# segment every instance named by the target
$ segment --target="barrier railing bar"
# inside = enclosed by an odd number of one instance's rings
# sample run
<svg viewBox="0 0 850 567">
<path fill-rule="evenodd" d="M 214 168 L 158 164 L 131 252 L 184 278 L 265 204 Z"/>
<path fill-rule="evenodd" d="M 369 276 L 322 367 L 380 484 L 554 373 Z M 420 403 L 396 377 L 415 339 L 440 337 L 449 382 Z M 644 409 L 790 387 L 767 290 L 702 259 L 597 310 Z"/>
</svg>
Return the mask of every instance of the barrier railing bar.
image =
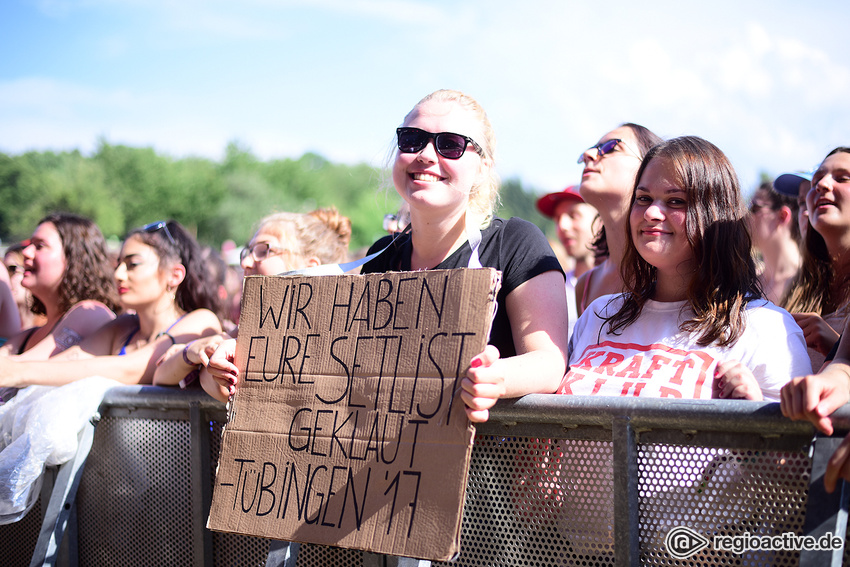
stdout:
<svg viewBox="0 0 850 567">
<path fill-rule="evenodd" d="M 815 432 L 813 426 L 807 422 L 790 420 L 782 416 L 779 403 L 738 400 L 689 400 L 623 397 L 579 396 L 567 396 L 532 394 L 520 398 L 500 401 L 490 410 L 490 420 L 509 424 L 525 422 L 558 424 L 564 426 L 589 425 L 609 428 L 613 418 L 628 414 L 633 428 L 638 431 L 644 428 L 704 430 L 757 433 L 773 436 L 798 433 L 802 434 Z M 832 417 L 836 435 L 843 435 L 850 431 L 850 403 L 835 412 Z"/>
<path fill-rule="evenodd" d="M 193 555 L 196 567 L 213 564 L 212 534 L 206 529 L 205 520 L 209 512 L 211 501 L 211 491 L 210 454 L 209 425 L 203 418 L 199 402 L 194 400 L 189 403 L 190 445 L 191 480 L 192 488 L 191 496 L 193 509 L 201 512 L 192 514 L 193 529 L 192 533 L 195 553 Z"/>
<path fill-rule="evenodd" d="M 205 412 L 221 412 L 221 417 L 225 416 L 225 404 L 214 399 L 201 390 L 196 389 L 181 390 L 174 388 L 144 385 L 116 387 L 106 392 L 101 406 L 112 407 L 150 409 L 181 409 L 185 410 L 190 402 L 197 402 L 201 410 Z"/>
<path fill-rule="evenodd" d="M 614 490 L 614 534 L 616 565 L 620 567 L 639 567 L 639 544 L 638 475 L 636 436 L 627 415 L 614 418 L 612 426 Z"/>
<path fill-rule="evenodd" d="M 591 425 L 609 428 L 613 418 L 619 415 L 629 415 L 633 429 L 637 431 L 643 428 L 679 429 L 685 426 L 696 430 L 709 429 L 717 431 L 760 433 L 771 435 L 814 433 L 814 428 L 807 422 L 794 422 L 783 417 L 778 403 L 735 400 L 688 400 L 577 396 L 564 396 L 533 394 L 521 398 L 500 401 L 490 411 L 490 424 L 504 423 L 513 424 L 525 422 L 566 426 L 579 425 Z M 180 391 L 173 388 L 153 386 L 122 386 L 108 391 L 104 397 L 103 407 L 166 409 L 185 409 L 190 401 L 198 401 L 201 410 L 216 414 L 214 418 L 224 417 L 225 405 L 199 390 Z M 837 436 L 850 432 L 850 403 L 832 415 Z"/>
</svg>

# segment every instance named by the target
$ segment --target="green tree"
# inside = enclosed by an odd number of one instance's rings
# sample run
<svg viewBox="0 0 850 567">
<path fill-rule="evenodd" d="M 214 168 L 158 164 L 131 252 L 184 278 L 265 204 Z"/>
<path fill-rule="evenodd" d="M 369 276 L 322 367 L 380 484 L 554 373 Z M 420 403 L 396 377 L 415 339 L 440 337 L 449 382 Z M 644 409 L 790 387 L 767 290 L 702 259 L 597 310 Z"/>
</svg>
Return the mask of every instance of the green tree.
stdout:
<svg viewBox="0 0 850 567">
<path fill-rule="evenodd" d="M 156 220 L 173 218 L 195 232 L 202 243 L 218 246 L 227 238 L 241 243 L 248 240 L 257 222 L 265 215 L 279 211 L 307 212 L 316 208 L 334 206 L 352 221 L 352 252 L 361 249 L 384 235 L 381 224 L 384 213 L 396 211 L 401 201 L 394 191 L 385 189 L 385 173 L 365 164 L 350 165 L 336 164 L 315 153 L 307 153 L 296 159 L 259 160 L 245 145 L 230 141 L 220 162 L 197 158 L 174 159 L 151 149 L 116 145 L 100 140 L 95 154 L 87 158 L 78 152 L 30 152 L 16 156 L 0 154 L 0 198 L 4 204 L 0 214 L 0 238 L 6 241 L 22 239 L 30 235 L 37 221 L 48 212 L 64 210 L 85 215 L 95 220 L 107 236 L 121 236 L 134 227 Z M 546 228 L 547 222 L 535 209 L 535 196 L 516 178 L 503 183 L 501 217 L 519 216 Z"/>
<path fill-rule="evenodd" d="M 524 189 L 520 180 L 515 178 L 503 181 L 500 193 L 501 206 L 497 213 L 500 216 L 507 218 L 514 216 L 520 217 L 533 223 L 539 227 L 545 232 L 551 224 L 551 221 L 539 213 L 536 208 L 536 203 L 537 197 L 530 192 Z"/>
</svg>

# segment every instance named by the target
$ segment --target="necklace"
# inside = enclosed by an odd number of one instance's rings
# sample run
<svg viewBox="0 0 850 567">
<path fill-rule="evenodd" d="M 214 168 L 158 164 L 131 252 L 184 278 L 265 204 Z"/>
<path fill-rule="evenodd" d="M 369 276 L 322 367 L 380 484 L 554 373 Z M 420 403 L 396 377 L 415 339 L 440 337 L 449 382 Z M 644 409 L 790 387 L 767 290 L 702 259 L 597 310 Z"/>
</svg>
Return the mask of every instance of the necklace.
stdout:
<svg viewBox="0 0 850 567">
<path fill-rule="evenodd" d="M 168 332 L 187 314 L 185 313 L 176 318 L 165 330 L 145 339 L 137 340 L 135 344 L 136 349 L 141 348 L 164 336 L 170 337 L 172 345 L 176 343 L 176 339 Z M 136 327 L 133 331 L 127 338 L 124 345 L 121 350 L 121 354 L 126 353 L 126 348 L 132 340 L 140 331 L 140 324 L 138 314 L 135 314 L 136 323 Z"/>
</svg>

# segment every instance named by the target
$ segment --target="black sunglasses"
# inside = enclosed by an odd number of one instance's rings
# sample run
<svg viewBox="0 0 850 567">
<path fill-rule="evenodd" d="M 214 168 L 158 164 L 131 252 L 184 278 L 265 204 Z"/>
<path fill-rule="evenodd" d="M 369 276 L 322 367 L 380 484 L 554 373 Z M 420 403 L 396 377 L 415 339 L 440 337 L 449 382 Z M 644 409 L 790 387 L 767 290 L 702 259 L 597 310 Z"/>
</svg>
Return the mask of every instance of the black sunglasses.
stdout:
<svg viewBox="0 0 850 567">
<path fill-rule="evenodd" d="M 169 230 L 166 221 L 158 221 L 146 225 L 140 228 L 141 231 L 147 233 L 153 233 L 159 230 L 163 230 L 168 238 L 172 245 L 177 246 L 176 242 Z"/>
<path fill-rule="evenodd" d="M 417 153 L 423 150 L 429 141 L 433 140 L 435 149 L 440 156 L 453 160 L 461 158 L 465 152 L 467 145 L 471 144 L 475 150 L 481 157 L 485 157 L 483 149 L 471 137 L 449 132 L 431 133 L 417 128 L 401 127 L 397 129 L 398 148 L 401 153 Z"/>
<path fill-rule="evenodd" d="M 622 139 L 610 139 L 590 147 L 580 155 L 577 161 L 578 164 L 584 163 L 585 159 L 585 153 L 594 149 L 598 152 L 597 159 L 613 151 L 618 144 L 623 144 L 624 147 L 629 148 Z M 634 153 L 634 157 L 641 159 L 636 152 Z"/>
</svg>

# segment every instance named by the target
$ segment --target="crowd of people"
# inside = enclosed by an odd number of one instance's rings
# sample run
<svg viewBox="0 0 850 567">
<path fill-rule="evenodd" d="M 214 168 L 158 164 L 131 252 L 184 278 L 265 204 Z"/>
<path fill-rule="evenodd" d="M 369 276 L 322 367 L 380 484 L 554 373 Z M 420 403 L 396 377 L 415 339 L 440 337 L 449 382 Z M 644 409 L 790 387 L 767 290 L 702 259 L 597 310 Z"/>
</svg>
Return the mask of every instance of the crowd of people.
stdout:
<svg viewBox="0 0 850 567">
<path fill-rule="evenodd" d="M 385 220 L 391 234 L 373 244 L 368 253 L 385 250 L 362 267 L 362 273 L 492 266 L 503 274 L 489 345 L 470 360 L 461 393 L 470 421 L 486 421 L 496 400 L 534 393 L 691 398 L 720 398 L 780 401 L 787 417 L 812 420 L 821 430 L 830 432 L 829 413 L 850 399 L 849 339 L 839 342 L 850 309 L 850 148 L 837 147 L 810 173 L 789 173 L 759 187 L 747 205 L 731 162 L 716 145 L 693 135 L 665 140 L 643 126 L 626 122 L 606 133 L 578 157 L 583 169 L 579 184 L 540 198 L 537 209 L 555 221 L 557 234 L 568 260 L 562 263 L 541 230 L 523 219 L 496 217 L 499 190 L 494 132 L 485 110 L 471 97 L 458 91 L 439 90 L 418 101 L 396 129 L 397 148 L 389 165 L 393 185 L 403 202 L 399 214 Z M 60 386 L 94 374 L 129 384 L 197 385 L 224 401 L 239 387 L 235 322 L 227 312 L 224 269 L 213 269 L 210 257 L 179 222 L 159 221 L 131 231 L 111 264 L 101 231 L 89 220 L 67 212 L 44 217 L 28 240 L 8 249 L 0 289 L 0 394 L 7 403 L 19 389 L 34 385 Z M 267 275 L 346 260 L 351 232 L 349 220 L 332 207 L 305 214 L 277 213 L 264 218 L 239 256 L 245 275 Z M 830 469 L 850 480 L 850 440 Z"/>
</svg>

